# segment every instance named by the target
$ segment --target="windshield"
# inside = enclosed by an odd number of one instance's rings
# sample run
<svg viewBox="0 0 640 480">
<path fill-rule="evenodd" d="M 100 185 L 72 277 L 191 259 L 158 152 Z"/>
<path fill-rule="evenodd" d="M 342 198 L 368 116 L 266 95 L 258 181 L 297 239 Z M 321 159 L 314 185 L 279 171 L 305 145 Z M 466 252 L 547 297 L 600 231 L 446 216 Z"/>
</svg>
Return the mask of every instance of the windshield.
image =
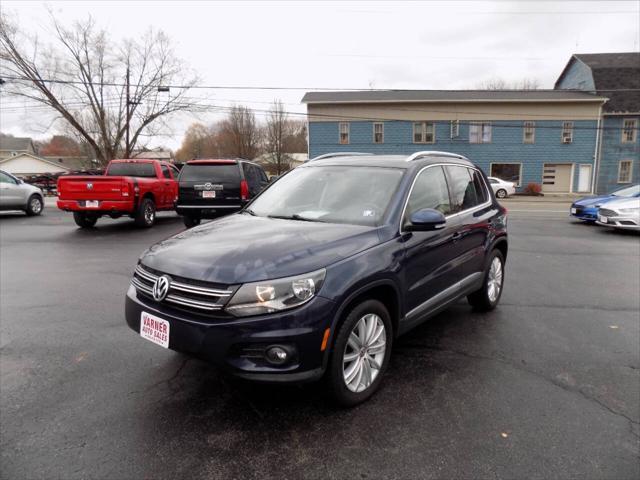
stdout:
<svg viewBox="0 0 640 480">
<path fill-rule="evenodd" d="M 106 176 L 120 176 L 143 177 L 151 177 L 155 179 L 156 175 L 153 163 L 112 163 L 108 169 Z"/>
<path fill-rule="evenodd" d="M 240 183 L 240 175 L 239 166 L 234 163 L 232 164 L 221 164 L 185 165 L 181 171 L 179 181 L 202 181 L 226 183 L 227 182 Z"/>
<path fill-rule="evenodd" d="M 340 223 L 373 226 L 380 224 L 391 198 L 394 193 L 403 174 L 402 169 L 376 167 L 330 166 L 301 168 L 295 169 L 280 179 L 254 201 L 250 206 L 250 213 L 260 216 L 335 223 Z"/>
<path fill-rule="evenodd" d="M 640 195 L 640 184 L 636 185 L 635 185 L 618 190 L 613 192 L 612 195 L 622 197 L 633 197 L 638 196 L 639 193 Z"/>
</svg>

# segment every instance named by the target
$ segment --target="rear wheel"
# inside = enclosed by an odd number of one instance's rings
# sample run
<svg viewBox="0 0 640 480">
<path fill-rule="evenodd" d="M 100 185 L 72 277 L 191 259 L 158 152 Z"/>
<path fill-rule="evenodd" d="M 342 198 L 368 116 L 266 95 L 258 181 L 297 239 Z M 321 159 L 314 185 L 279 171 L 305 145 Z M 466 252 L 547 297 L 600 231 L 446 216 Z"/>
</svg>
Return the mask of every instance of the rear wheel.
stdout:
<svg viewBox="0 0 640 480">
<path fill-rule="evenodd" d="M 504 189 L 499 189 L 498 191 L 497 189 L 496 196 L 498 198 L 506 198 L 507 196 L 507 191 Z"/>
<path fill-rule="evenodd" d="M 32 195 L 29 199 L 27 204 L 26 213 L 29 216 L 34 216 L 39 215 L 42 213 L 44 206 L 43 199 L 38 195 Z"/>
<path fill-rule="evenodd" d="M 153 226 L 155 222 L 156 214 L 156 209 L 155 204 L 152 199 L 148 198 L 144 198 L 141 202 L 138 208 L 135 218 L 135 222 L 137 226 L 145 228 L 149 228 Z"/>
<path fill-rule="evenodd" d="M 184 223 L 187 228 L 191 228 L 200 224 L 201 220 L 201 219 L 196 217 L 188 216 L 185 215 L 183 218 Z"/>
<path fill-rule="evenodd" d="M 496 249 L 491 254 L 489 261 L 488 267 L 485 273 L 482 287 L 478 290 L 472 293 L 467 297 L 469 304 L 479 311 L 489 311 L 494 309 L 497 305 L 500 299 L 502 293 L 504 281 L 504 258 L 502 253 Z"/>
<path fill-rule="evenodd" d="M 353 308 L 339 328 L 337 332 L 325 378 L 332 396 L 335 401 L 344 406 L 353 406 L 368 399 L 378 388 L 389 362 L 392 343 L 392 327 L 389 313 L 384 305 L 376 300 L 365 300 Z"/>
<path fill-rule="evenodd" d="M 77 225 L 82 228 L 89 228 L 94 227 L 97 222 L 97 217 L 88 215 L 84 212 L 74 212 L 73 214 L 74 220 Z"/>
</svg>

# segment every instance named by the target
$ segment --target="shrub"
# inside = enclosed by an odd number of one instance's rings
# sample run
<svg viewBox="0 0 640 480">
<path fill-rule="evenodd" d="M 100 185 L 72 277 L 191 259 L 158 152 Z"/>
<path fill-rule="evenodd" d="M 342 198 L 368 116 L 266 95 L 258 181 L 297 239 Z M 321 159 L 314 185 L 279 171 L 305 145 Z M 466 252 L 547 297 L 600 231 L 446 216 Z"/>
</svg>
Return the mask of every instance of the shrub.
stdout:
<svg viewBox="0 0 640 480">
<path fill-rule="evenodd" d="M 524 193 L 530 195 L 540 195 L 542 189 L 540 184 L 533 182 L 527 184 L 524 190 Z"/>
</svg>

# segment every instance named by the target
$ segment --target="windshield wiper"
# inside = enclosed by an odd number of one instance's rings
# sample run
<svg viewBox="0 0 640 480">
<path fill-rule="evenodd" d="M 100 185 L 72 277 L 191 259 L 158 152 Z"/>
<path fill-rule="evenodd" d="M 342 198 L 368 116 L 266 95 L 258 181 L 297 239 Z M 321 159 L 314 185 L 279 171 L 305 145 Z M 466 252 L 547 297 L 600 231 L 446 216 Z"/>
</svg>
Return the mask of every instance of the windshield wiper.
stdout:
<svg viewBox="0 0 640 480">
<path fill-rule="evenodd" d="M 297 214 L 292 214 L 294 215 L 268 215 L 269 218 L 281 219 L 294 220 L 302 221 L 315 222 L 320 221 L 320 220 L 303 217 Z"/>
</svg>

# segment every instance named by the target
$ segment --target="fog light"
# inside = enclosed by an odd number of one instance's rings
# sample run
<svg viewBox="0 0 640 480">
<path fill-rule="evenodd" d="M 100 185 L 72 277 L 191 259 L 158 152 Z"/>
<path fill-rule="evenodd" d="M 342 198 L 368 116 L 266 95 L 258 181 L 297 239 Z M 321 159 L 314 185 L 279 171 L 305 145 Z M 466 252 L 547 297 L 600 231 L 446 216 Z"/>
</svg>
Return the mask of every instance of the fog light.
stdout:
<svg viewBox="0 0 640 480">
<path fill-rule="evenodd" d="M 276 365 L 280 365 L 286 362 L 289 358 L 289 353 L 283 348 L 278 346 L 274 346 L 267 349 L 266 353 L 266 357 L 269 362 Z"/>
</svg>

